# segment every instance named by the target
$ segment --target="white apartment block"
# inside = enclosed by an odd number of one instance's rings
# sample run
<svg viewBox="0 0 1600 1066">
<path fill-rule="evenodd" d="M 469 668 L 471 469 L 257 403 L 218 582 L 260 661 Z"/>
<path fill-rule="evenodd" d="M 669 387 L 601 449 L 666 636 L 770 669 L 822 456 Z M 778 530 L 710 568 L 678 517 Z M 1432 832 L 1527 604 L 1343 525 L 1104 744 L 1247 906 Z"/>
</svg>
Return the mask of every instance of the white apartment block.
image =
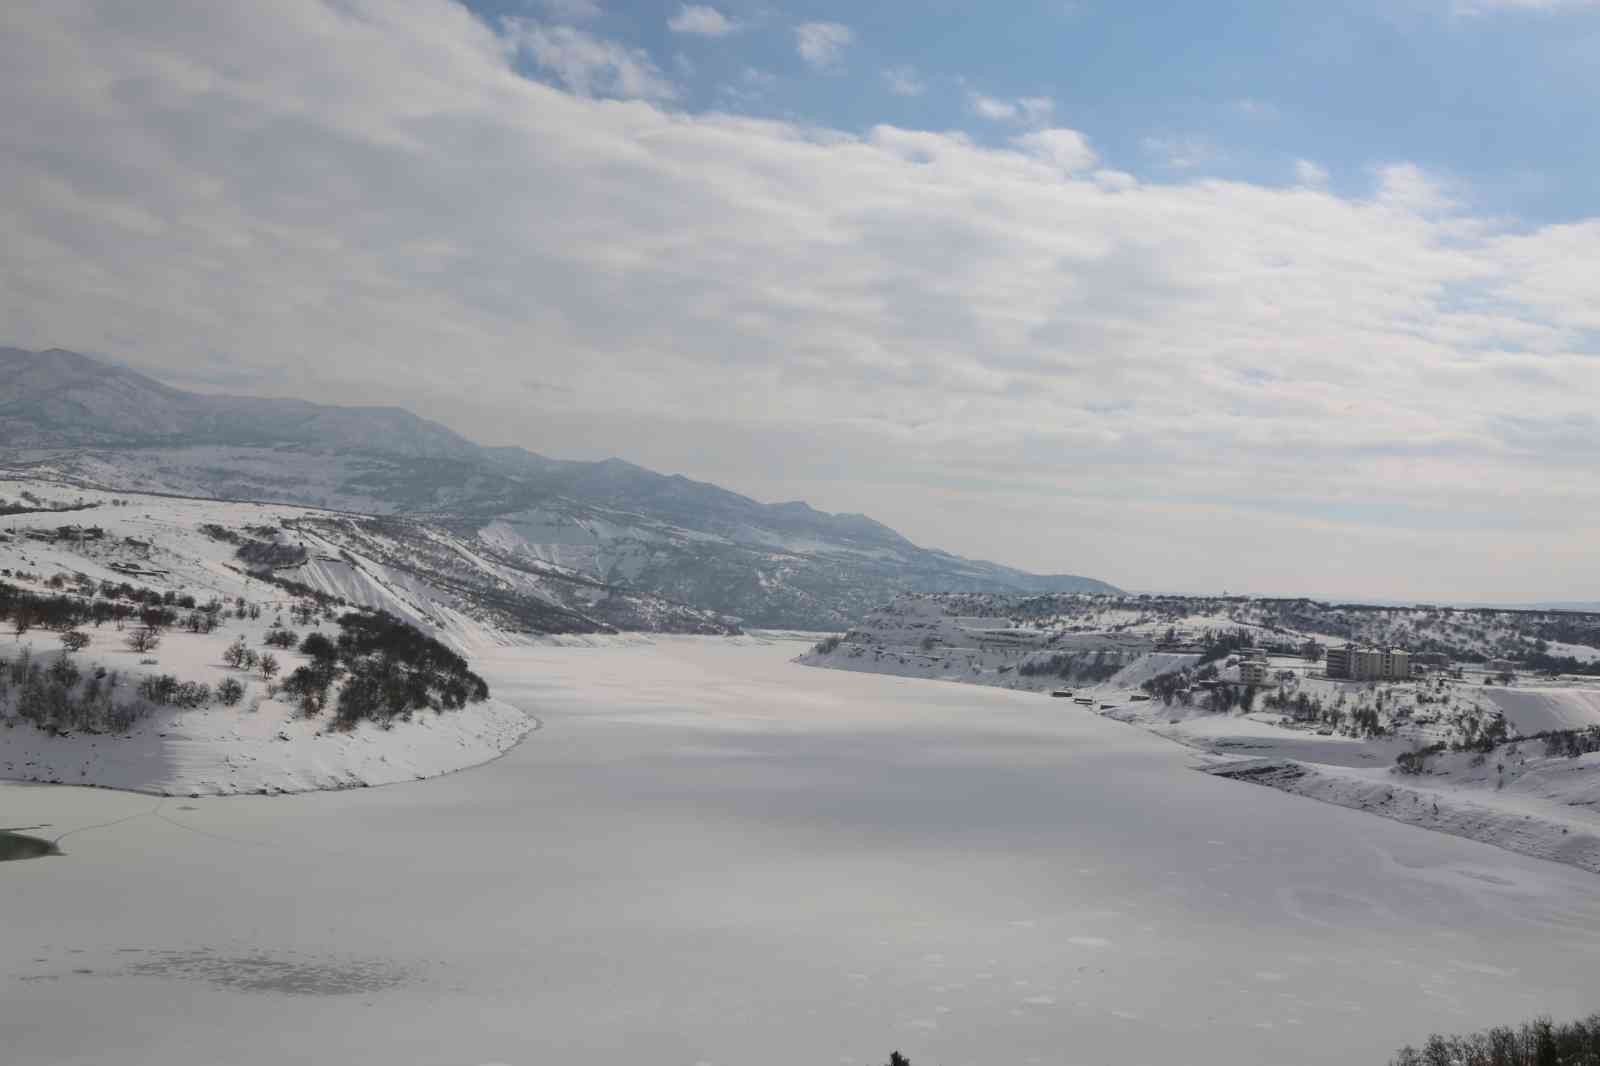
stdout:
<svg viewBox="0 0 1600 1066">
<path fill-rule="evenodd" d="M 1345 647 L 1328 649 L 1326 661 L 1326 677 L 1333 679 L 1370 680 L 1402 680 L 1411 677 L 1410 653 L 1402 649 L 1361 647 L 1349 643 Z"/>
</svg>

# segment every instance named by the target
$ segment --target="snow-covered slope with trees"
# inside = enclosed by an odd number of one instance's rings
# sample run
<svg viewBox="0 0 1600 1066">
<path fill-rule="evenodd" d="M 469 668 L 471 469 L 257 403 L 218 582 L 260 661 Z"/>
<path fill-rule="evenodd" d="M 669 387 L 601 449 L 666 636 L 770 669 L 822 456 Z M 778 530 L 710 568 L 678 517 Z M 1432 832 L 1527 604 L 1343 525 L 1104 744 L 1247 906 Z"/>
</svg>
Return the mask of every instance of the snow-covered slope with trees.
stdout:
<svg viewBox="0 0 1600 1066">
<path fill-rule="evenodd" d="M 608 589 L 581 582 L 591 614 L 569 607 L 571 580 L 496 563 L 438 530 L 295 507 L 109 493 L 31 480 L 0 480 L 0 616 L 10 638 L 0 640 L 0 777 L 115 787 L 171 795 L 296 791 L 381 784 L 444 773 L 497 757 L 536 724 L 520 710 L 452 685 L 470 685 L 469 659 L 483 650 L 538 635 L 555 623 L 562 632 L 607 633 Z M 350 623 L 387 618 L 383 634 L 417 633 L 404 647 Z M 647 614 L 651 601 L 634 597 L 629 610 Z"/>
<path fill-rule="evenodd" d="M 1306 600 L 1131 596 L 907 595 L 870 612 L 859 626 L 820 642 L 798 660 L 808 665 L 1057 694 L 1064 713 L 1094 713 L 1136 724 L 1198 750 L 1201 769 L 1600 871 L 1600 615 L 1557 611 L 1332 605 Z M 1443 656 L 1452 664 L 1396 683 L 1328 679 L 1319 660 L 1328 646 L 1351 639 L 1390 642 Z M 1239 661 L 1253 647 L 1267 658 L 1266 681 L 1245 685 Z"/>
</svg>

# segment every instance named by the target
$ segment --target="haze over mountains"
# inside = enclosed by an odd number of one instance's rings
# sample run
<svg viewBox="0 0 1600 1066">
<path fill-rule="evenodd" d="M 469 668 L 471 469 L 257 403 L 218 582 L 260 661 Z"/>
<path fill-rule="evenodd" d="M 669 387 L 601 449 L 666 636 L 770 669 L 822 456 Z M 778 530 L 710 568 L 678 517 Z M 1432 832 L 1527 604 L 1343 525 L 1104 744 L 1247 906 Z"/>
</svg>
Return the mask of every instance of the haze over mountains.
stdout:
<svg viewBox="0 0 1600 1066">
<path fill-rule="evenodd" d="M 208 497 L 298 503 L 379 515 L 404 515 L 430 523 L 515 563 L 564 570 L 618 587 L 736 617 L 746 625 L 838 629 L 901 591 L 1089 592 L 1115 590 L 1101 581 L 1073 575 L 1040 575 L 923 548 L 862 514 L 826 514 L 800 502 L 764 504 L 709 484 L 664 475 L 615 459 L 593 462 L 554 460 L 517 448 L 485 448 L 438 424 L 396 408 L 331 407 L 298 400 L 194 394 L 75 352 L 0 349 L 0 454 L 17 468 L 97 486 Z"/>
</svg>

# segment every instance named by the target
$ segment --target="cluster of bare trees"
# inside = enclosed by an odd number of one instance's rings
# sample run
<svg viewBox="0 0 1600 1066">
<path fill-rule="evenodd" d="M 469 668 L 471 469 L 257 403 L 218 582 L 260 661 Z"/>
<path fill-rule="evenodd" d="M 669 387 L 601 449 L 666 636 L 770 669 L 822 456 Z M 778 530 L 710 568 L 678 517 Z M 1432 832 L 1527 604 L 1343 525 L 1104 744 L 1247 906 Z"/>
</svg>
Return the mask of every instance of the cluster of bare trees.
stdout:
<svg viewBox="0 0 1600 1066">
<path fill-rule="evenodd" d="M 281 689 L 298 700 L 303 715 L 320 714 L 327 706 L 334 683 L 339 682 L 335 724 L 347 729 L 366 719 L 386 725 L 425 709 L 445 712 L 487 698 L 489 690 L 483 679 L 470 670 L 465 659 L 417 629 L 386 614 L 363 614 L 351 612 L 339 618 L 341 633 L 337 641 L 314 631 L 301 642 L 300 651 L 310 660 L 286 676 Z"/>
<path fill-rule="evenodd" d="M 1040 657 L 1030 658 L 1018 665 L 1017 673 L 1022 676 L 1035 676 L 1046 675 L 1088 684 L 1105 680 L 1120 671 L 1123 665 L 1121 656 L 1103 647 L 1092 652 L 1059 652 Z"/>
<path fill-rule="evenodd" d="M 1547 756 L 1556 757 L 1576 758 L 1582 755 L 1600 751 L 1600 727 L 1592 726 L 1585 729 L 1554 731 L 1545 733 L 1539 736 L 1544 742 L 1544 751 Z"/>
<path fill-rule="evenodd" d="M 0 660 L 0 718 L 16 717 L 54 735 L 72 732 L 123 733 L 150 712 L 153 706 L 140 693 L 130 692 L 119 673 L 98 666 L 84 670 L 65 654 L 45 664 L 25 647 L 13 660 Z"/>
<path fill-rule="evenodd" d="M 222 661 L 230 667 L 248 672 L 258 671 L 263 681 L 270 682 L 280 671 L 281 665 L 276 656 L 270 652 L 259 653 L 248 646 L 244 637 L 240 636 L 222 652 Z"/>
<path fill-rule="evenodd" d="M 1549 1017 L 1541 1017 L 1516 1027 L 1502 1026 L 1463 1036 L 1431 1035 L 1421 1049 L 1405 1046 L 1391 1062 L 1390 1066 L 1592 1066 L 1600 1062 L 1600 1012 L 1570 1023 L 1554 1023 Z"/>
</svg>

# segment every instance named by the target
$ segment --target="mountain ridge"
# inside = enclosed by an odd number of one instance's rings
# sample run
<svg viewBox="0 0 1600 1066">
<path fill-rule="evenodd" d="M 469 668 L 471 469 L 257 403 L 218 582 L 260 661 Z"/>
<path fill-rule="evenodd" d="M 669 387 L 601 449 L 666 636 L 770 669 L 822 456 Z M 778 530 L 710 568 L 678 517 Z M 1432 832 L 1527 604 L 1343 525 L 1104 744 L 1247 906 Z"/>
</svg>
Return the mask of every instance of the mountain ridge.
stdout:
<svg viewBox="0 0 1600 1066">
<path fill-rule="evenodd" d="M 514 446 L 483 446 L 412 412 L 393 407 L 339 407 L 302 400 L 190 393 L 80 353 L 0 348 L 0 448 L 17 467 L 95 485 L 206 497 L 282 502 L 423 519 L 484 543 L 503 560 L 571 569 L 612 585 L 715 611 L 760 626 L 830 629 L 843 626 L 900 591 L 1114 592 L 1113 585 L 1072 574 L 1041 575 L 923 547 L 866 515 L 828 513 L 799 500 L 768 504 L 680 474 L 662 474 L 619 458 L 591 461 L 554 459 Z"/>
</svg>

